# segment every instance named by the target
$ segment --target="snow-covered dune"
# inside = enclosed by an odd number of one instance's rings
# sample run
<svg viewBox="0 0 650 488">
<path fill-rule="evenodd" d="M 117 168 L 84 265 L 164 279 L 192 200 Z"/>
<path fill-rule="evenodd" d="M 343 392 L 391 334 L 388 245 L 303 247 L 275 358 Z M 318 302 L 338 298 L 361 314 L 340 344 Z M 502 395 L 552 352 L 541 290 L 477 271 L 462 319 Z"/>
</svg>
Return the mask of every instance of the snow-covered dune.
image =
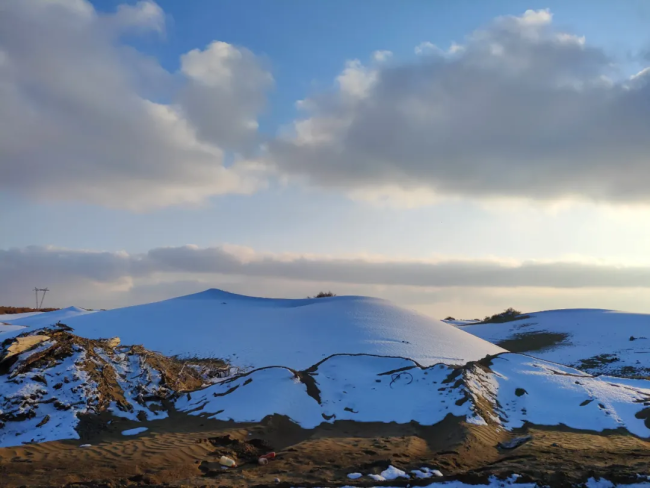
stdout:
<svg viewBox="0 0 650 488">
<path fill-rule="evenodd" d="M 458 327 L 462 330 L 516 352 L 524 352 L 533 356 L 569 365 L 593 373 L 604 373 L 628 376 L 650 376 L 650 314 L 623 313 L 614 311 L 593 309 L 568 309 L 534 313 L 525 318 L 511 322 L 469 325 Z"/>
<path fill-rule="evenodd" d="M 91 314 L 96 312 L 72 306 L 70 307 L 54 311 L 41 313 L 19 314 L 13 317 L 5 315 L 2 322 L 13 325 L 35 328 L 52 326 L 58 322 L 62 322 L 81 315 Z"/>
<path fill-rule="evenodd" d="M 341 353 L 360 353 L 411 358 L 424 366 L 440 362 L 458 364 L 499 353 L 502 349 L 443 322 L 403 309 L 383 300 L 363 297 L 338 297 L 294 300 L 254 298 L 212 289 L 201 293 L 154 303 L 69 318 L 64 322 L 75 329 L 75 334 L 90 338 L 103 338 L 117 336 L 126 344 L 139 344 L 167 355 L 181 355 L 228 358 L 239 367 L 259 367 L 275 365 L 299 369 L 306 368 L 328 356 Z"/>
<path fill-rule="evenodd" d="M 32 317 L 36 315 L 42 314 L 44 312 L 26 312 L 28 313 L 6 314 L 0 314 L 0 323 L 7 323 L 11 321 L 14 321 L 18 319 L 23 319 L 28 317 Z"/>
<path fill-rule="evenodd" d="M 5 337 L 1 337 L 6 334 L 12 333 L 12 335 L 17 335 L 19 334 L 21 330 L 26 329 L 23 326 L 11 325 L 4 323 L 0 323 L 0 340 L 4 340 Z"/>
<path fill-rule="evenodd" d="M 505 353 L 492 359 L 489 366 L 478 367 L 475 363 L 458 370 L 445 364 L 422 369 L 409 360 L 366 356 L 333 356 L 300 376 L 285 368 L 267 368 L 182 396 L 175 405 L 177 409 L 195 415 L 207 415 L 213 418 L 243 422 L 258 421 L 271 414 L 283 414 L 304 427 L 312 428 L 322 423 L 342 420 L 407 423 L 413 421 L 426 425 L 436 424 L 451 414 L 478 425 L 496 424 L 509 430 L 522 427 L 526 422 L 539 425 L 560 425 L 591 431 L 622 428 L 640 437 L 650 437 L 649 410 L 644 404 L 650 400 L 650 381 L 591 376 L 574 369 L 521 355 Z M 479 397 L 487 401 L 491 408 L 480 412 L 477 406 Z"/>
</svg>

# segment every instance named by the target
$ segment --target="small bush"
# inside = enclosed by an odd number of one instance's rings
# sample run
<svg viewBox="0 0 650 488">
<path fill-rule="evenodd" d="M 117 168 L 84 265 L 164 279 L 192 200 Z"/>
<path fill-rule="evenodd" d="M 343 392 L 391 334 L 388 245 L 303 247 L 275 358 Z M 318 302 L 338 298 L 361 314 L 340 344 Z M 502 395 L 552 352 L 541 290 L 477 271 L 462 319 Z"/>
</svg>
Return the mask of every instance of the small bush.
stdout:
<svg viewBox="0 0 650 488">
<path fill-rule="evenodd" d="M 321 291 L 316 295 L 312 298 L 336 297 L 334 296 L 338 296 L 330 291 L 324 292 Z M 311 298 L 313 297 L 308 296 L 307 299 Z"/>
<path fill-rule="evenodd" d="M 447 317 L 443 320 L 452 321 L 457 320 L 454 317 L 450 316 Z"/>
<path fill-rule="evenodd" d="M 524 315 L 519 311 L 511 307 L 501 313 L 490 316 L 486 316 L 483 321 L 483 323 L 501 323 L 527 318 L 528 316 Z"/>
</svg>

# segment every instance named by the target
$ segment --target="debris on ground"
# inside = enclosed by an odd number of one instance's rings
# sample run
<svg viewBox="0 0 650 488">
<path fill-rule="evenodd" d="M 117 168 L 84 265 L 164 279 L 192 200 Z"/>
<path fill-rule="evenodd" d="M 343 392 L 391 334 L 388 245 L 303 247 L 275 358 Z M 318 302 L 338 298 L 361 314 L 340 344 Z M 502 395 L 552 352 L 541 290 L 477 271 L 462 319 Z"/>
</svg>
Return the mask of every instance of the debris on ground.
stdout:
<svg viewBox="0 0 650 488">
<path fill-rule="evenodd" d="M 237 463 L 232 459 L 226 456 L 221 456 L 220 460 L 219 458 L 219 462 L 222 466 L 231 467 L 237 467 Z"/>
<path fill-rule="evenodd" d="M 167 417 L 165 402 L 174 399 L 178 392 L 193 391 L 205 385 L 205 365 L 197 368 L 186 362 L 147 350 L 141 346 L 121 346 L 119 337 L 93 340 L 76 336 L 63 323 L 51 327 L 29 331 L 0 343 L 0 447 L 63 439 L 80 439 L 79 431 L 88 428 L 99 430 L 109 424 L 96 425 L 98 419 L 88 420 L 93 416 L 104 414 L 140 422 Z M 85 418 L 90 424 L 80 424 Z"/>
<path fill-rule="evenodd" d="M 533 436 L 527 436 L 523 437 L 520 437 L 512 439 L 511 440 L 499 443 L 498 447 L 505 449 L 514 449 L 531 440 Z"/>
</svg>

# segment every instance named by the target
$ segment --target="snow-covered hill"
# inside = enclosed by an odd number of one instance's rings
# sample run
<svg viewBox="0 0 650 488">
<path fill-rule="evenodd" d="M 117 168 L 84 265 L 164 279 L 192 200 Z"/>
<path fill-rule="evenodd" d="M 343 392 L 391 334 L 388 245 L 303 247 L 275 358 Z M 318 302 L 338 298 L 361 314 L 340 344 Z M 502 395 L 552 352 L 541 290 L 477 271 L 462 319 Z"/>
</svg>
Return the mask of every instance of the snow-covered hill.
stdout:
<svg viewBox="0 0 650 488">
<path fill-rule="evenodd" d="M 515 352 L 524 352 L 533 356 L 568 365 L 595 374 L 611 374 L 625 376 L 650 376 L 650 314 L 639 314 L 593 309 L 568 309 L 527 314 L 527 318 L 504 323 L 481 324 L 460 326 L 460 329 Z"/>
<path fill-rule="evenodd" d="M 510 429 L 522 427 L 526 422 L 539 425 L 560 425 L 592 431 L 623 428 L 640 437 L 650 437 L 650 412 L 644 403 L 650 401 L 650 381 L 591 376 L 574 369 L 521 355 L 505 353 L 483 365 L 471 364 L 460 369 L 443 364 L 424 369 L 407 359 L 364 356 L 334 356 L 305 372 L 298 374 L 285 368 L 268 368 L 218 384 L 182 397 L 177 403 L 177 409 L 196 415 L 209 415 L 213 418 L 243 422 L 258 421 L 274 413 L 286 415 L 305 428 L 312 428 L 322 423 L 340 420 L 407 423 L 413 421 L 423 425 L 433 425 L 443 420 L 449 414 L 464 418 L 467 422 L 482 425 L 490 423 Z M 478 407 L 487 403 L 491 408 Z"/>
<path fill-rule="evenodd" d="M 91 341 L 75 336 L 66 328 L 37 329 L 0 347 L 0 448 L 24 443 L 79 438 L 80 414 L 112 413 L 113 418 L 127 418 L 133 423 L 165 418 L 163 399 L 174 401 L 177 412 L 239 422 L 256 422 L 275 414 L 284 415 L 306 429 L 341 420 L 406 424 L 434 425 L 451 415 L 464 422 L 492 429 L 516 430 L 527 423 L 595 431 L 621 428 L 641 437 L 650 438 L 650 381 L 591 376 L 574 369 L 519 354 L 505 353 L 461 366 L 442 364 L 424 367 L 409 359 L 360 354 L 331 356 L 301 371 L 280 366 L 262 368 L 228 379 L 206 379 L 202 371 L 137 347 L 115 345 L 115 341 Z M 12 346 L 31 337 L 41 340 L 12 356 Z"/>
<path fill-rule="evenodd" d="M 63 322 L 77 316 L 93 313 L 96 312 L 73 306 L 66 308 L 49 312 L 39 312 L 22 314 L 8 315 L 4 315 L 0 321 L 11 325 L 35 328 L 52 326 L 58 322 Z"/>
<path fill-rule="evenodd" d="M 27 312 L 27 313 L 5 314 L 0 314 L 0 323 L 7 323 L 10 321 L 14 321 L 18 319 L 21 319 L 34 316 L 42 313 L 44 312 Z"/>
<path fill-rule="evenodd" d="M 443 322 L 403 309 L 383 300 L 353 296 L 295 300 L 254 298 L 213 289 L 200 293 L 155 303 L 72 317 L 64 322 L 75 329 L 75 334 L 89 338 L 104 338 L 118 336 L 125 344 L 141 344 L 149 349 L 172 355 L 226 358 L 239 367 L 283 366 L 298 369 L 304 369 L 333 354 L 348 353 L 362 353 L 386 356 L 408 357 L 424 365 L 439 363 L 461 364 L 499 353 L 502 349 Z"/>
</svg>

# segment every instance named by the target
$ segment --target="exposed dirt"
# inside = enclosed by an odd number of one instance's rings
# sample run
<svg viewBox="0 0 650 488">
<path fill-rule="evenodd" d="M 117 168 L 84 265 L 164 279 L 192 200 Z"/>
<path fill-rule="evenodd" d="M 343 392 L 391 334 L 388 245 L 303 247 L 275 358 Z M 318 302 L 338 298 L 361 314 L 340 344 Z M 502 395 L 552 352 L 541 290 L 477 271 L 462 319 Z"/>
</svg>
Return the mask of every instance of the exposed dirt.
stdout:
<svg viewBox="0 0 650 488">
<path fill-rule="evenodd" d="M 36 355 L 21 356 L 21 366 L 32 371 L 83 349 L 88 373 L 97 383 L 101 403 L 126 401 L 107 356 L 124 356 L 160 372 L 162 393 L 156 397 L 169 414 L 166 419 L 150 420 L 145 417 L 138 422 L 113 416 L 103 408 L 80 416 L 79 441 L 59 441 L 0 449 L 0 487 L 49 487 L 198 486 L 260 487 L 269 486 L 382 486 L 365 475 L 379 473 L 391 465 L 408 472 L 425 467 L 440 470 L 445 476 L 442 480 L 457 479 L 471 483 L 485 482 L 492 475 L 506 477 L 514 473 L 521 475 L 520 481 L 532 481 L 551 486 L 570 486 L 593 477 L 602 477 L 621 483 L 636 481 L 637 473 L 647 473 L 650 465 L 650 440 L 637 438 L 622 430 L 598 433 L 575 430 L 563 426 L 545 427 L 529 425 L 510 433 L 493 422 L 494 406 L 481 395 L 474 399 L 476 411 L 489 421 L 489 425 L 475 425 L 450 415 L 434 426 L 344 421 L 323 424 L 314 429 L 303 429 L 285 417 L 275 415 L 253 424 L 218 421 L 176 412 L 163 391 L 189 391 L 198 388 L 205 379 L 202 372 L 188 363 L 149 352 L 140 347 L 112 346 L 109 340 L 91 341 L 76 337 L 63 328 L 46 331 L 56 346 Z M 433 480 L 400 479 L 387 482 L 390 486 L 429 485 Z M 310 371 L 296 372 L 316 400 L 318 388 L 308 381 Z M 463 368 L 456 368 L 444 383 L 462 383 Z M 237 461 L 237 468 L 224 469 L 217 463 L 222 455 Z M 275 451 L 278 456 L 263 466 L 258 463 L 258 456 Z M 466 367 L 488 369 L 492 359 L 488 357 Z M 145 426 L 148 431 L 132 436 L 123 436 L 122 431 Z M 636 415 L 648 425 L 650 421 L 650 407 Z M 347 473 L 362 472 L 364 477 L 355 480 L 347 479 Z M 524 388 L 518 388 L 514 394 L 521 396 L 528 394 Z"/>
<path fill-rule="evenodd" d="M 366 476 L 357 480 L 348 480 L 347 473 L 378 474 L 390 464 L 407 471 L 425 466 L 441 470 L 447 479 L 458 479 L 474 483 L 487 480 L 490 475 L 505 477 L 513 473 L 522 474 L 521 480 L 532 480 L 553 486 L 569 486 L 593 476 L 599 476 L 621 482 L 632 482 L 638 473 L 647 472 L 650 461 L 650 443 L 621 431 L 599 434 L 555 427 L 526 426 L 517 432 L 509 433 L 491 426 L 470 425 L 450 416 L 437 425 L 362 423 L 343 421 L 323 425 L 311 430 L 303 429 L 282 416 L 272 416 L 257 424 L 236 424 L 171 412 L 170 418 L 143 423 L 149 430 L 134 437 L 124 437 L 120 432 L 141 424 L 119 420 L 79 441 L 63 441 L 0 449 L 0 477 L 3 486 L 106 486 L 234 486 L 381 486 Z M 499 444 L 523 436 L 531 436 L 530 440 L 513 449 L 500 449 Z M 238 461 L 237 469 L 221 469 L 216 463 L 223 454 Z M 432 480 L 395 480 L 388 483 L 393 486 L 430 484 Z M 258 456 L 269 451 L 277 452 L 277 458 L 262 466 L 257 463 Z M 91 447 L 78 447 L 89 442 Z"/>
<path fill-rule="evenodd" d="M 45 388 L 24 388 L 24 393 L 19 397 L 7 399 L 0 396 L 0 428 L 8 422 L 16 422 L 35 417 L 40 403 L 53 403 L 58 410 L 69 410 L 72 406 L 59 398 L 67 398 L 68 389 L 81 399 L 75 405 L 83 404 L 90 415 L 79 415 L 81 422 L 79 429 L 83 431 L 100 431 L 106 427 L 111 418 L 107 411 L 113 402 L 121 411 L 134 412 L 134 407 L 140 406 L 138 413 L 140 420 L 147 420 L 148 415 L 167 408 L 164 406 L 179 393 L 197 390 L 228 369 L 224 362 L 217 360 L 196 362 L 169 357 L 147 350 L 140 346 L 121 346 L 118 338 L 90 340 L 74 335 L 64 323 L 56 326 L 31 331 L 0 343 L 0 381 L 29 382 L 35 385 L 42 383 Z M 74 363 L 63 376 L 55 377 L 50 374 L 51 370 L 72 356 Z M 13 354 L 13 349 L 34 337 L 41 337 L 40 342 L 36 342 L 26 349 L 17 349 L 20 353 Z M 82 385 L 70 387 L 71 378 L 78 382 L 81 372 L 87 380 Z M 79 393 L 81 386 L 87 387 L 85 393 Z M 127 381 L 127 374 L 137 375 Z M 47 376 L 53 384 L 48 386 Z"/>
<path fill-rule="evenodd" d="M 514 353 L 521 353 L 544 350 L 564 343 L 570 335 L 565 333 L 541 332 L 526 332 L 517 334 L 510 338 L 495 344 Z"/>
</svg>

